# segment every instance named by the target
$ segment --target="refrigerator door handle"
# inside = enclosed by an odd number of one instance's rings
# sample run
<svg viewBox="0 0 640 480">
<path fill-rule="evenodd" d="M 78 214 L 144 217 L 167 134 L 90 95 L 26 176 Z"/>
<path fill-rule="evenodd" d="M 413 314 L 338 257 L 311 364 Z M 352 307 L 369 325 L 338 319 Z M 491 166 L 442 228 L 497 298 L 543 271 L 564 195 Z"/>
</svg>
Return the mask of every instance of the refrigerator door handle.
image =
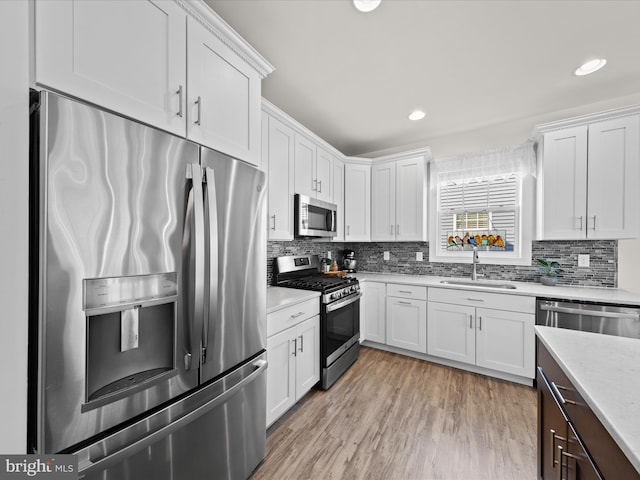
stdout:
<svg viewBox="0 0 640 480">
<path fill-rule="evenodd" d="M 189 370 L 199 368 L 200 360 L 200 345 L 204 318 L 204 261 L 202 257 L 204 253 L 204 218 L 202 176 L 201 167 L 197 164 L 192 163 L 187 166 L 187 178 L 191 178 L 192 188 L 188 199 L 187 214 L 191 213 L 193 228 L 193 233 L 190 238 L 189 257 L 189 270 L 192 274 L 192 280 L 189 284 L 189 300 L 193 299 L 191 315 L 187 318 L 189 337 L 187 352 L 185 356 L 185 368 Z"/>
<path fill-rule="evenodd" d="M 126 446 L 123 448 L 96 460 L 89 457 L 82 458 L 79 467 L 79 472 L 85 476 L 94 471 L 107 469 L 110 466 L 118 463 L 153 444 L 154 443 L 184 427 L 225 402 L 237 392 L 256 379 L 267 368 L 268 362 L 262 359 L 258 359 L 251 365 L 256 368 L 250 374 L 215 398 L 201 406 L 191 411 L 177 420 L 145 436 L 139 440 Z"/>
<path fill-rule="evenodd" d="M 219 261 L 218 234 L 218 211 L 215 184 L 215 173 L 213 169 L 209 167 L 205 167 L 205 180 L 206 184 L 205 197 L 205 204 L 208 223 L 208 246 L 207 250 L 209 259 L 209 273 L 207 277 L 209 282 L 205 290 L 209 293 L 208 306 L 204 320 L 202 343 L 203 347 L 203 355 L 202 362 L 207 363 L 206 355 L 209 337 L 209 325 L 217 311 L 218 301 L 218 265 Z"/>
</svg>

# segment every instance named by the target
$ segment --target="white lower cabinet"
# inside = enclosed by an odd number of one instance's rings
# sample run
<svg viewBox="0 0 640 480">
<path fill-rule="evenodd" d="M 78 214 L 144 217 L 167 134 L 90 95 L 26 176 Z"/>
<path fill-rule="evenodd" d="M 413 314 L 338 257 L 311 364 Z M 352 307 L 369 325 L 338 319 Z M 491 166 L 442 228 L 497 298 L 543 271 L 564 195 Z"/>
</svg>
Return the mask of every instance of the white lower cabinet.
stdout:
<svg viewBox="0 0 640 480">
<path fill-rule="evenodd" d="M 319 305 L 317 298 L 312 301 L 302 303 L 300 307 L 294 306 L 283 311 L 268 315 L 268 329 L 277 330 L 277 333 L 268 332 L 267 343 L 267 360 L 269 364 L 267 371 L 267 428 L 311 389 L 320 380 L 320 324 L 318 312 Z M 280 328 L 288 322 L 293 325 L 285 329 Z"/>
<path fill-rule="evenodd" d="M 531 379 L 535 377 L 535 297 L 529 297 L 435 288 L 430 288 L 429 292 L 427 338 L 427 354 Z"/>
<path fill-rule="evenodd" d="M 375 342 L 383 344 L 386 343 L 386 283 L 366 282 L 361 284 L 361 289 L 363 293 L 361 315 L 361 335 L 364 340 Z"/>
<path fill-rule="evenodd" d="M 386 344 L 404 349 L 421 353 L 427 353 L 427 304 L 426 299 L 427 291 L 426 287 L 387 284 L 386 311 Z"/>
</svg>

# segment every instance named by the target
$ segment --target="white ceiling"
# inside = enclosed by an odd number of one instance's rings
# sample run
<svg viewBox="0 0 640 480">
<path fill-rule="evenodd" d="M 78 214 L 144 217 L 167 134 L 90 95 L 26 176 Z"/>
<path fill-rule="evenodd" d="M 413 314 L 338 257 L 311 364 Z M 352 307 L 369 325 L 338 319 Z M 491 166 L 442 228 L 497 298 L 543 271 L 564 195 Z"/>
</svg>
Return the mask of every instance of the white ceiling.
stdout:
<svg viewBox="0 0 640 480">
<path fill-rule="evenodd" d="M 356 11 L 351 0 L 205 0 L 214 10 L 269 61 L 277 69 L 263 81 L 263 96 L 346 155 L 371 156 L 430 145 L 434 155 L 525 142 L 535 124 L 640 102 L 640 1 L 517 0 L 487 1 L 383 0 L 379 8 L 365 15 Z M 604 56 L 608 62 L 604 69 L 586 77 L 575 77 L 572 72 L 584 61 Z M 425 109 L 428 117 L 415 123 L 407 120 L 408 113 L 417 108 Z"/>
</svg>

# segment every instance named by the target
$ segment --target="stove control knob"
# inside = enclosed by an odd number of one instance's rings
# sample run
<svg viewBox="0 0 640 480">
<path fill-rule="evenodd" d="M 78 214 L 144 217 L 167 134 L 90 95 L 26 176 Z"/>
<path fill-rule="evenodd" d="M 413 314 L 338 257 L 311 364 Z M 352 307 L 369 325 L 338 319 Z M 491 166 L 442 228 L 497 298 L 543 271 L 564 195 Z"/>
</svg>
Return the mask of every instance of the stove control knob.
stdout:
<svg viewBox="0 0 640 480">
<path fill-rule="evenodd" d="M 330 299 L 333 300 L 340 298 L 340 294 L 339 292 L 335 292 L 335 293 L 330 294 Z"/>
</svg>

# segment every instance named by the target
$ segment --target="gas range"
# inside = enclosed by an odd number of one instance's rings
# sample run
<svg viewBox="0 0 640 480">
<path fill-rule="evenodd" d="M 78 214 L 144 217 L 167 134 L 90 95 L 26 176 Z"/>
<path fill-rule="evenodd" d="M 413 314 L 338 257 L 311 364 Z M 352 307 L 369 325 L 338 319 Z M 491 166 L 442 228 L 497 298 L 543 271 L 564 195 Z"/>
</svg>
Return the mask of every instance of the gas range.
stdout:
<svg viewBox="0 0 640 480">
<path fill-rule="evenodd" d="M 294 288 L 321 292 L 320 309 L 320 359 L 321 373 L 320 388 L 328 389 L 343 375 L 358 358 L 360 349 L 359 338 L 360 299 L 362 295 L 358 280 L 351 276 L 329 276 L 320 272 L 320 262 L 316 255 L 309 256 L 296 256 L 276 257 L 275 262 L 275 284 L 280 287 Z"/>
</svg>

